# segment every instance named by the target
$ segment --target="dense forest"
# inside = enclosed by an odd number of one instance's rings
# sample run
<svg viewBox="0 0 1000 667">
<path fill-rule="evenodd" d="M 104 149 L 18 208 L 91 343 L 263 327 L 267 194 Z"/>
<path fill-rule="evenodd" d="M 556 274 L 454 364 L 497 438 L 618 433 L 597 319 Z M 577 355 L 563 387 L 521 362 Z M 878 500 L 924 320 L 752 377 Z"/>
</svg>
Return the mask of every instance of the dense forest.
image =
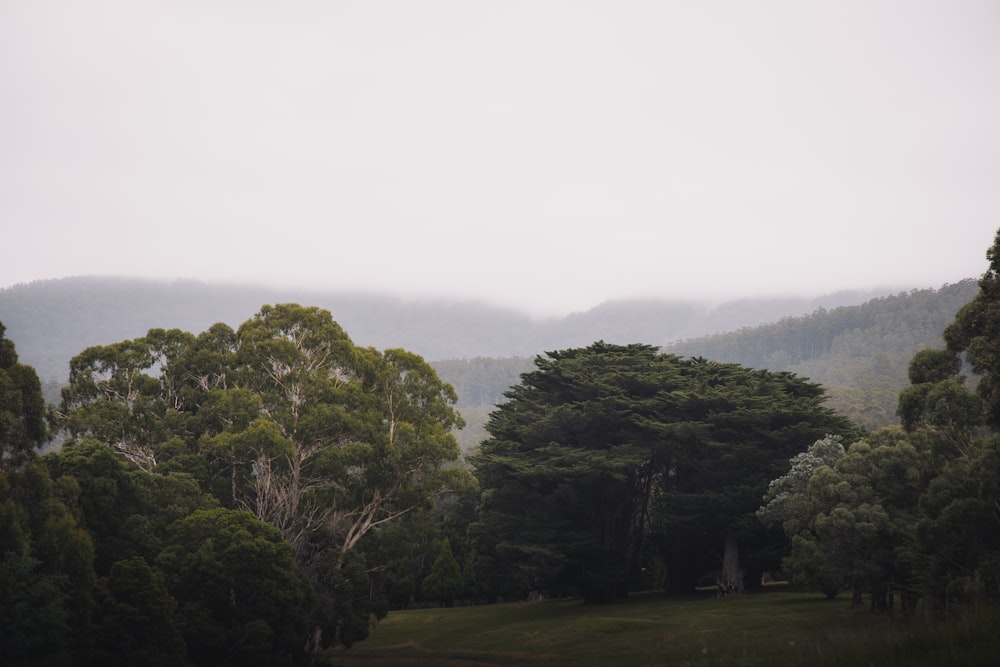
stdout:
<svg viewBox="0 0 1000 667">
<path fill-rule="evenodd" d="M 826 387 L 827 404 L 870 430 L 900 422 L 896 414 L 897 395 L 908 385 L 907 368 L 912 354 L 925 347 L 944 347 L 942 331 L 959 309 L 974 297 L 979 286 L 971 279 L 936 289 L 915 290 L 870 300 L 862 304 L 829 309 L 820 308 L 808 315 L 784 317 L 775 322 L 704 337 L 677 341 L 662 347 L 662 352 L 739 364 L 751 368 L 793 372 Z M 505 400 L 504 393 L 518 382 L 520 374 L 533 369 L 532 357 L 491 358 L 479 357 L 470 359 L 449 359 L 430 362 L 440 376 L 455 387 L 467 428 L 457 436 L 464 451 L 475 447 L 485 436 L 485 421 L 495 405 Z"/>
<path fill-rule="evenodd" d="M 907 367 L 912 356 L 925 347 L 944 347 L 942 332 L 958 310 L 975 296 L 979 285 L 971 279 L 936 289 L 916 290 L 871 300 L 860 305 L 818 310 L 806 317 L 786 317 L 774 323 L 700 338 L 680 341 L 664 346 L 664 352 L 736 363 L 753 368 L 793 372 L 825 386 L 830 394 L 830 405 L 872 429 L 897 423 L 896 404 L 898 393 L 908 385 Z"/>
<path fill-rule="evenodd" d="M 220 320 L 197 330 L 153 327 L 125 338 L 86 345 L 73 354 L 57 404 L 46 405 L 39 376 L 0 324 L 0 636 L 0 652 L 10 665 L 284 665 L 322 662 L 329 647 L 353 645 L 391 608 L 564 595 L 606 605 L 643 589 L 685 594 L 708 582 L 728 596 L 760 585 L 765 571 L 833 597 L 845 591 L 875 611 L 942 617 L 1000 598 L 1000 232 L 987 253 L 990 268 L 979 280 L 779 321 L 763 330 L 682 343 L 705 345 L 702 352 L 680 354 L 645 343 L 596 342 L 499 360 L 473 357 L 431 364 L 415 351 L 356 342 L 327 309 L 290 303 L 260 306 L 236 327 Z M 765 364 L 814 365 L 851 376 L 850 364 L 887 347 L 878 335 L 891 336 L 888 348 L 912 347 L 894 411 L 900 423 L 874 430 L 836 409 L 816 378 Z M 465 410 L 498 403 L 485 418 L 480 448 L 463 460 L 456 436 Z M 56 433 L 66 439 L 57 452 L 38 453 Z M 963 299 L 949 315 L 943 301 Z M 925 325 L 908 324 L 918 310 Z M 754 353 L 738 363 L 725 356 Z"/>
</svg>

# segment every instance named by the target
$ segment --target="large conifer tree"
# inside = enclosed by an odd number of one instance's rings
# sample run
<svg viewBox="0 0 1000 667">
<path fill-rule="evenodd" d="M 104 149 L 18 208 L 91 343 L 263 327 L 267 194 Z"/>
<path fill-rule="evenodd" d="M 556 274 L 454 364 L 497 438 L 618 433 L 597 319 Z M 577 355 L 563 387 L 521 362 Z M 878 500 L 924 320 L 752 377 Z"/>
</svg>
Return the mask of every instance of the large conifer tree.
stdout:
<svg viewBox="0 0 1000 667">
<path fill-rule="evenodd" d="M 734 552 L 738 537 L 754 532 L 752 515 L 770 480 L 778 475 L 787 459 L 827 433 L 849 434 L 854 425 L 823 407 L 823 389 L 790 374 L 753 370 L 733 365 L 659 354 L 653 346 L 596 343 L 589 347 L 550 353 L 536 360 L 537 370 L 525 374 L 487 424 L 489 435 L 474 463 L 483 491 L 480 521 L 472 529 L 497 589 L 508 593 L 539 589 L 555 593 L 579 593 L 588 601 L 611 601 L 640 585 L 644 564 L 666 566 L 669 588 L 680 592 L 692 588 L 702 573 L 720 566 L 723 549 Z"/>
</svg>

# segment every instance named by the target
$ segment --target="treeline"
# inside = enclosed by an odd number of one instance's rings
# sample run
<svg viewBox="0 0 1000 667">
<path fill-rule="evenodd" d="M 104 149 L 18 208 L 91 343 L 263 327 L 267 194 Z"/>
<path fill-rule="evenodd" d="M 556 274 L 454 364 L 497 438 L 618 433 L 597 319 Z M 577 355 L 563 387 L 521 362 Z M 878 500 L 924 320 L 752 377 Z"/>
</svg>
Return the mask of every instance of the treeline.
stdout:
<svg viewBox="0 0 1000 667">
<path fill-rule="evenodd" d="M 871 429 L 897 423 L 896 400 L 899 393 L 908 384 L 907 365 L 914 353 L 926 347 L 943 347 L 942 331 L 958 310 L 976 295 L 977 281 L 971 279 L 936 289 L 918 290 L 875 299 L 860 305 L 818 310 L 805 317 L 786 317 L 775 323 L 673 343 L 664 347 L 665 352 L 741 364 L 749 367 L 792 372 L 824 385 L 831 394 L 831 405 Z"/>
<path fill-rule="evenodd" d="M 977 282 L 971 279 L 936 289 L 915 290 L 868 301 L 860 305 L 818 310 L 808 315 L 782 318 L 776 322 L 672 343 L 661 348 L 667 353 L 738 364 L 752 368 L 792 372 L 826 387 L 828 405 L 871 430 L 900 422 L 896 412 L 898 393 L 908 386 L 907 366 L 914 353 L 923 348 L 944 346 L 941 332 L 960 308 L 977 294 Z M 485 422 L 493 406 L 505 400 L 504 393 L 518 383 L 520 374 L 533 369 L 532 357 L 493 358 L 478 357 L 471 359 L 450 359 L 431 362 L 441 378 L 455 386 L 459 399 L 458 403 L 469 428 L 458 435 L 463 451 L 469 451 L 485 437 Z"/>
<path fill-rule="evenodd" d="M 976 280 L 970 279 L 936 289 L 918 290 L 870 300 L 861 305 L 840 307 L 832 310 L 820 309 L 805 317 L 785 317 L 775 323 L 671 343 L 664 348 L 667 352 L 737 363 L 750 367 L 790 371 L 807 363 L 814 372 L 811 379 L 826 384 L 843 384 L 851 375 L 838 363 L 845 359 L 870 359 L 889 350 L 898 350 L 908 358 L 929 341 L 941 340 L 941 332 L 959 309 L 974 297 L 978 289 Z"/>
</svg>

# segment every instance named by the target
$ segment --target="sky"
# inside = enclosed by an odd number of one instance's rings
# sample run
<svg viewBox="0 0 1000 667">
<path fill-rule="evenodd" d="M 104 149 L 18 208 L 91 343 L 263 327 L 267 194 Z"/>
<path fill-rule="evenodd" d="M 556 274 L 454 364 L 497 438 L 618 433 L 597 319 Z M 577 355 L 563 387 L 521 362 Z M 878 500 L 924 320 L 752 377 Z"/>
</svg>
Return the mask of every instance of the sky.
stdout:
<svg viewBox="0 0 1000 667">
<path fill-rule="evenodd" d="M 784 295 L 812 296 L 855 287 L 933 287 L 982 274 L 1000 219 L 1000 6 L 996 0 L 771 0 L 447 1 L 0 0 L 0 287 L 69 275 L 117 275 L 372 292 L 407 298 L 476 299 L 543 316 L 583 310 L 613 298 L 720 299 Z"/>
</svg>

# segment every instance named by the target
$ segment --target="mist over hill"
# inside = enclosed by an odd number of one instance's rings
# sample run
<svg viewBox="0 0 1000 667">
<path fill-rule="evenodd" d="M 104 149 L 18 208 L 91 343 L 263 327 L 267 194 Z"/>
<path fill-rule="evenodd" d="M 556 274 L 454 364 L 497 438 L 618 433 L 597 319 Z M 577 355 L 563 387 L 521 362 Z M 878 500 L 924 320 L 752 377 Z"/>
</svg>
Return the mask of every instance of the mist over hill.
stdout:
<svg viewBox="0 0 1000 667">
<path fill-rule="evenodd" d="M 847 291 L 817 298 L 745 299 L 715 305 L 681 300 L 627 300 L 607 302 L 587 311 L 558 318 L 536 319 L 514 310 L 474 302 L 408 301 L 382 295 L 211 284 L 193 281 L 157 281 L 104 277 L 78 277 L 34 282 L 0 289 L 0 317 L 23 362 L 34 366 L 42 380 L 61 382 L 68 376 L 68 360 L 90 345 L 107 344 L 144 335 L 151 328 L 178 328 L 197 334 L 218 321 L 235 327 L 253 316 L 263 304 L 291 302 L 327 308 L 357 344 L 380 348 L 403 347 L 431 360 L 484 357 L 532 357 L 545 351 L 587 345 L 597 340 L 619 343 L 642 342 L 660 344 L 738 329 L 827 308 L 855 304 L 889 293 L 889 290 Z"/>
<path fill-rule="evenodd" d="M 827 387 L 830 406 L 870 429 L 898 422 L 895 412 L 898 393 L 908 385 L 907 366 L 914 352 L 925 347 L 942 347 L 941 330 L 979 289 L 972 278 L 952 285 L 892 293 L 881 290 L 840 292 L 813 299 L 742 299 L 714 305 L 680 300 L 624 300 L 607 302 L 589 310 L 559 318 L 535 319 L 514 310 L 470 302 L 408 301 L 378 295 L 215 285 L 189 281 L 162 282 L 116 278 L 85 277 L 43 281 L 0 289 L 0 317 L 23 362 L 36 368 L 49 402 L 59 401 L 59 387 L 67 380 L 69 360 L 90 345 L 108 344 L 145 335 L 150 328 L 177 328 L 197 334 L 220 320 L 236 328 L 266 304 L 293 302 L 327 308 L 356 344 L 380 348 L 402 347 L 422 355 L 458 393 L 458 405 L 468 425 L 457 435 L 463 449 L 471 449 L 486 437 L 485 424 L 494 406 L 532 365 L 534 357 L 547 351 L 588 345 L 597 340 L 622 344 L 640 342 L 663 346 L 663 351 L 778 371 L 791 371 Z"/>
</svg>

